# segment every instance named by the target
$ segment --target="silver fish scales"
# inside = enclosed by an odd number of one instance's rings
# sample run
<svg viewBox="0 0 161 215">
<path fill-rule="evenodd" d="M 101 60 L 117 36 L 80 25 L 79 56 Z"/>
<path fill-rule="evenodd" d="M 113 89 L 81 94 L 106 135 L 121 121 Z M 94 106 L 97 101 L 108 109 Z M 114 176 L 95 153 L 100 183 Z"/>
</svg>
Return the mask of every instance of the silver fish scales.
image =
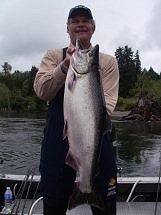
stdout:
<svg viewBox="0 0 161 215">
<path fill-rule="evenodd" d="M 89 194 L 94 193 L 95 182 L 95 178 L 99 170 L 99 164 L 98 166 L 101 144 L 102 136 L 106 129 L 107 125 L 107 115 L 101 80 L 99 69 L 99 46 L 97 45 L 89 50 L 80 50 L 80 41 L 77 41 L 76 46 L 76 50 L 73 54 L 71 58 L 70 65 L 67 75 L 65 84 L 64 99 L 64 138 L 67 137 L 69 144 L 69 150 L 66 159 L 66 163 L 76 170 L 79 175 L 77 185 L 80 192 L 85 194 Z M 110 128 L 110 119 L 108 122 Z"/>
</svg>

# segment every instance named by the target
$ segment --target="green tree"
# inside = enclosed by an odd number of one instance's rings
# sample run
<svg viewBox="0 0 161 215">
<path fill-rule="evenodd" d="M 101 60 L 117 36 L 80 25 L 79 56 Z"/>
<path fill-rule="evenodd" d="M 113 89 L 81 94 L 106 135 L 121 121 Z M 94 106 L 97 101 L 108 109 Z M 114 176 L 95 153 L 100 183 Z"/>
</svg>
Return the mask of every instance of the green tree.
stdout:
<svg viewBox="0 0 161 215">
<path fill-rule="evenodd" d="M 23 95 L 26 96 L 31 96 L 35 95 L 35 93 L 33 89 L 33 85 L 36 74 L 38 70 L 39 69 L 34 66 L 32 66 L 31 70 L 27 72 L 26 73 L 26 77 L 28 77 L 24 80 L 22 90 L 23 88 Z"/>
<path fill-rule="evenodd" d="M 11 74 L 10 73 L 12 69 L 12 66 L 7 62 L 4 62 L 4 64 L 0 66 L 2 66 L 2 72 L 3 70 L 5 75 Z"/>
<path fill-rule="evenodd" d="M 142 69 L 141 68 L 141 61 L 140 60 L 139 51 L 137 50 L 134 57 L 135 69 L 138 76 L 140 74 Z"/>
<path fill-rule="evenodd" d="M 150 77 L 154 80 L 159 80 L 160 76 L 159 78 L 159 74 L 158 74 L 154 71 L 152 67 L 150 67 L 150 68 L 147 72 L 147 73 L 149 76 Z"/>
<path fill-rule="evenodd" d="M 136 85 L 134 89 L 134 94 L 138 96 L 139 97 L 144 97 L 156 99 L 160 99 L 161 97 L 161 81 L 160 79 L 156 79 L 155 73 L 149 73 L 145 68 L 139 76 L 138 77 L 138 81 L 137 79 Z"/>
<path fill-rule="evenodd" d="M 126 98 L 126 97 L 130 96 L 130 93 L 131 91 L 134 87 L 138 76 L 141 71 L 141 62 L 139 58 L 139 52 L 137 51 L 135 55 L 131 48 L 130 48 L 127 46 L 123 47 L 120 47 L 116 50 L 115 55 L 118 62 L 118 64 L 120 75 L 120 81 L 119 92 L 119 96 Z"/>
<path fill-rule="evenodd" d="M 0 74 L 0 82 L 4 84 L 8 87 L 11 92 L 13 87 L 12 81 L 12 77 L 11 79 L 12 74 L 11 73 L 12 67 L 8 62 L 4 62 L 4 64 L 0 66 L 2 66 L 2 72 Z"/>
<path fill-rule="evenodd" d="M 20 111 L 41 111 L 42 113 L 47 110 L 45 109 L 47 108 L 46 103 L 41 100 L 36 96 L 34 91 L 33 89 L 33 85 L 36 74 L 38 70 L 39 69 L 34 66 L 33 65 L 30 71 L 21 72 L 23 71 L 16 70 L 14 73 L 10 73 L 11 69 L 11 68 L 7 62 L 5 62 L 3 66 L 2 64 L 3 69 L 4 70 L 0 72 L 0 101 L 0 108 L 8 108 L 15 111 L 19 112 Z"/>
<path fill-rule="evenodd" d="M 10 101 L 11 93 L 9 89 L 7 89 L 9 88 L 5 86 L 7 85 L 3 85 L 5 84 L 0 83 L 0 93 L 1 91 L 0 96 L 0 108 L 6 108 L 10 109 Z"/>
</svg>

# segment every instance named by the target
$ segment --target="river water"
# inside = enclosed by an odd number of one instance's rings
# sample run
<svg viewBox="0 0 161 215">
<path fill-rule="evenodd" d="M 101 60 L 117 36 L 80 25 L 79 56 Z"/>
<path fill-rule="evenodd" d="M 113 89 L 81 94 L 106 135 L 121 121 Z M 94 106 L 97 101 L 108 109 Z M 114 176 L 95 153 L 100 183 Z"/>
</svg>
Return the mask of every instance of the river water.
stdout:
<svg viewBox="0 0 161 215">
<path fill-rule="evenodd" d="M 158 176 L 159 172 L 160 164 L 161 138 L 161 122 L 150 122 L 146 123 L 144 122 L 116 121 L 116 120 L 112 122 L 115 125 L 117 133 L 118 152 L 117 157 L 118 167 L 122 167 L 122 176 Z M 43 131 L 45 124 L 45 118 L 25 117 L 4 117 L 0 116 L 0 160 L 5 161 L 0 166 L 0 173 L 19 174 L 26 174 L 27 171 L 33 167 L 36 167 L 36 174 L 39 174 L 38 168 L 40 155 L 41 143 L 43 136 Z"/>
</svg>

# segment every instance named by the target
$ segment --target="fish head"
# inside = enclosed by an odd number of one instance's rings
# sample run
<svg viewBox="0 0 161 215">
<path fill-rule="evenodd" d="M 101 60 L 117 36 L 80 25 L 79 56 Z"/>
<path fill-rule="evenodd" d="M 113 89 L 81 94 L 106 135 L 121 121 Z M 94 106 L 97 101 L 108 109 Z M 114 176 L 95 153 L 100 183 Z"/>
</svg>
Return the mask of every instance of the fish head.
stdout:
<svg viewBox="0 0 161 215">
<path fill-rule="evenodd" d="M 81 43 L 78 39 L 76 42 L 76 47 L 75 51 L 72 56 L 71 63 L 72 68 L 73 68 L 76 73 L 81 75 L 82 74 L 86 74 L 91 71 L 91 69 L 89 69 L 95 65 L 99 66 L 99 45 L 97 45 L 93 47 L 92 48 L 87 50 L 83 50 L 82 47 Z"/>
<path fill-rule="evenodd" d="M 94 70 L 97 71 L 99 70 L 99 45 L 98 44 L 96 45 L 92 48 L 88 54 L 89 54 L 90 58 L 90 61 L 89 68 L 90 66 L 89 70 L 90 72 L 90 67 L 93 72 Z"/>
</svg>

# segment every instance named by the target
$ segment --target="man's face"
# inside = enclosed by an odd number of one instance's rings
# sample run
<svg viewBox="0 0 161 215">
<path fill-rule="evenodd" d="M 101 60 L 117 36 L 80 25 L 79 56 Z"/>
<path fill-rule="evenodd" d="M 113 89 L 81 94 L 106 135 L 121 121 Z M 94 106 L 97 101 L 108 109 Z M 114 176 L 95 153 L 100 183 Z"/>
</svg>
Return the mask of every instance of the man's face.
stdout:
<svg viewBox="0 0 161 215">
<path fill-rule="evenodd" d="M 78 16 L 69 19 L 67 25 L 67 32 L 68 32 L 72 43 L 75 45 L 76 39 L 78 39 L 83 43 L 90 43 L 90 40 L 95 30 L 95 25 L 93 20 L 89 19 L 86 17 L 82 15 L 78 15 Z"/>
</svg>

